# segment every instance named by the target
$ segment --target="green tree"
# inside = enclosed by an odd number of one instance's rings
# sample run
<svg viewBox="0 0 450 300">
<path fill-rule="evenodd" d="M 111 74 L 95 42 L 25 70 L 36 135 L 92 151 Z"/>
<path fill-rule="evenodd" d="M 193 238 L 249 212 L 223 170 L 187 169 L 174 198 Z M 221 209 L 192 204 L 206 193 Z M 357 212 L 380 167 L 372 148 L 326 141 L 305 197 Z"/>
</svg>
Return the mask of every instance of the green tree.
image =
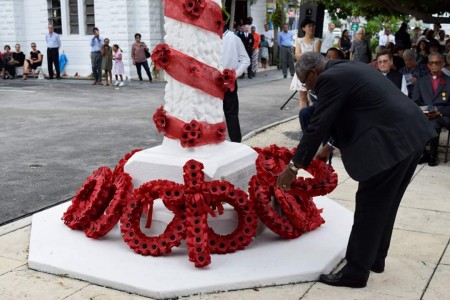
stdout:
<svg viewBox="0 0 450 300">
<path fill-rule="evenodd" d="M 338 18 L 344 19 L 349 16 L 364 16 L 369 20 L 378 16 L 397 16 L 397 17 L 410 15 L 429 23 L 439 22 L 442 23 L 450 23 L 450 17 L 435 17 L 434 14 L 442 15 L 444 13 L 449 11 L 450 5 L 450 0 L 417 1 L 407 0 L 374 0 L 370 1 L 364 0 L 320 0 L 320 2 L 324 4 L 327 10 L 334 16 Z"/>
</svg>

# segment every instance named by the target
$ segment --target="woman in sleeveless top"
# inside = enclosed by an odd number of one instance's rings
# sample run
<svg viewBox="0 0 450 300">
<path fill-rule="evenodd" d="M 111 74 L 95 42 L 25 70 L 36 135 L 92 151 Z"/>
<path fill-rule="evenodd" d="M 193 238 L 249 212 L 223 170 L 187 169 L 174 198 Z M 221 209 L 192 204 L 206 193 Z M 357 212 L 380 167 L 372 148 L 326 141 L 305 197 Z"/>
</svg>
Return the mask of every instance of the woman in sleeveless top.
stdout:
<svg viewBox="0 0 450 300">
<path fill-rule="evenodd" d="M 295 58 L 299 59 L 302 54 L 308 52 L 314 51 L 315 52 L 320 52 L 321 44 L 321 40 L 314 37 L 315 27 L 315 23 L 311 18 L 307 18 L 301 22 L 301 28 L 304 33 L 304 37 L 297 40 L 297 44 L 295 50 Z M 299 99 L 300 99 L 299 105 L 301 109 L 302 108 L 306 107 L 308 102 L 307 94 L 307 90 L 302 85 L 295 74 L 292 80 L 290 90 L 298 90 L 300 95 Z"/>
</svg>

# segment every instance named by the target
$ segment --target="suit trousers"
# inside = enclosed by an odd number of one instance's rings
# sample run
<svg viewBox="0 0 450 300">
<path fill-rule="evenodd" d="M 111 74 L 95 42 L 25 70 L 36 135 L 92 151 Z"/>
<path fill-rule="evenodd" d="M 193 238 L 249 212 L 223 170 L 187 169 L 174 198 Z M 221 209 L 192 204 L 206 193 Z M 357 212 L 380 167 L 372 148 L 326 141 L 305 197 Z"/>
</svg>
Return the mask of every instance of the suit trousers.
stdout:
<svg viewBox="0 0 450 300">
<path fill-rule="evenodd" d="M 291 47 L 288 47 L 280 46 L 281 60 L 282 71 L 284 76 L 287 76 L 287 69 L 289 66 L 290 75 L 293 76 L 294 74 L 294 69 L 293 52 Z"/>
<path fill-rule="evenodd" d="M 347 247 L 346 257 L 347 263 L 342 271 L 350 275 L 368 278 L 372 266 L 376 261 L 383 263 L 387 255 L 389 247 L 396 216 L 400 202 L 409 183 L 413 175 L 422 152 L 422 150 L 418 150 L 391 168 L 381 172 L 366 181 L 360 181 L 356 195 L 356 204 L 355 208 L 354 221 Z"/>
<path fill-rule="evenodd" d="M 48 66 L 49 78 L 54 78 L 53 65 L 54 65 L 56 73 L 56 77 L 59 78 L 60 76 L 59 56 L 59 49 L 57 48 L 47 48 L 47 58 Z"/>
<path fill-rule="evenodd" d="M 237 93 L 238 87 L 236 82 L 234 91 L 227 90 L 225 93 L 223 103 L 223 108 L 225 116 L 227 127 L 229 137 L 232 142 L 240 143 L 242 140 L 242 138 L 240 126 L 238 114 L 239 114 L 239 102 Z"/>
<path fill-rule="evenodd" d="M 101 83 L 102 79 L 102 57 L 100 52 L 91 52 L 91 61 L 92 71 L 94 78 L 95 82 Z"/>
</svg>

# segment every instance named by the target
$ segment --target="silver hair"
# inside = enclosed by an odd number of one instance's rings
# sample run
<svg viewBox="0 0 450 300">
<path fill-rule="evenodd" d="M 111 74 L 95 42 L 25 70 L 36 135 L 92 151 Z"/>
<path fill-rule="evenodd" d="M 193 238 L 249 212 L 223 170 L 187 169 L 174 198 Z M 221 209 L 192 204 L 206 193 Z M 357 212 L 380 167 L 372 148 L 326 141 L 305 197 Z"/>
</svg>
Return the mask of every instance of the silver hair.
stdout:
<svg viewBox="0 0 450 300">
<path fill-rule="evenodd" d="M 407 58 L 407 57 L 416 59 L 417 54 L 415 50 L 411 49 L 406 49 L 408 50 L 405 50 L 403 54 L 403 58 Z"/>
<path fill-rule="evenodd" d="M 430 61 L 432 57 L 437 57 L 442 61 L 440 62 L 444 62 L 445 61 L 443 55 L 441 53 L 437 52 L 431 52 L 428 56 L 428 61 Z"/>
<path fill-rule="evenodd" d="M 308 71 L 317 67 L 322 68 L 323 68 L 326 63 L 326 59 L 323 57 L 321 53 L 315 52 L 307 52 L 303 54 L 302 54 L 296 63 L 295 68 L 296 72 L 301 75 L 305 75 Z"/>
</svg>

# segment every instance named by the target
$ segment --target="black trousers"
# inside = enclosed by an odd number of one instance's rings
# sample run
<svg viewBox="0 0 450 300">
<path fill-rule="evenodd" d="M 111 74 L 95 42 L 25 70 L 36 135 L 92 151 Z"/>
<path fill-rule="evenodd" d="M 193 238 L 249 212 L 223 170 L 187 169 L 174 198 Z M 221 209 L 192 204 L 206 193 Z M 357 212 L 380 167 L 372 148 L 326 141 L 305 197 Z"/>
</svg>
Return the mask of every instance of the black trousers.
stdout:
<svg viewBox="0 0 450 300">
<path fill-rule="evenodd" d="M 409 183 L 413 175 L 422 152 L 420 149 L 408 157 L 391 168 L 380 173 L 365 181 L 359 183 L 358 189 L 356 195 L 356 203 L 353 226 L 351 232 L 347 248 L 346 256 L 347 264 L 342 271 L 352 276 L 364 277 L 368 278 L 371 266 L 377 261 L 384 262 L 388 252 L 393 229 L 396 216 L 400 202 Z"/>
<path fill-rule="evenodd" d="M 250 63 L 247 69 L 247 74 L 249 77 L 254 76 L 252 69 L 253 66 L 252 57 L 253 52 L 252 51 L 250 52 L 247 51 L 247 55 L 248 54 L 250 59 Z"/>
<path fill-rule="evenodd" d="M 149 79 L 149 81 L 152 81 L 152 78 L 148 63 L 148 61 L 147 61 L 139 63 L 137 61 L 136 63 L 136 67 L 138 76 L 140 81 L 142 81 L 143 80 L 141 70 L 141 66 L 143 67 Z"/>
<path fill-rule="evenodd" d="M 225 93 L 223 103 L 223 108 L 225 116 L 228 132 L 229 137 L 232 142 L 240 143 L 242 140 L 240 125 L 238 116 L 239 112 L 239 102 L 237 93 L 238 87 L 236 82 L 235 88 L 232 93 L 229 89 Z"/>
<path fill-rule="evenodd" d="M 56 72 L 56 77 L 59 78 L 60 76 L 59 56 L 59 49 L 57 48 L 47 48 L 47 58 L 48 66 L 49 78 L 54 78 L 53 65 L 54 65 Z"/>
</svg>

